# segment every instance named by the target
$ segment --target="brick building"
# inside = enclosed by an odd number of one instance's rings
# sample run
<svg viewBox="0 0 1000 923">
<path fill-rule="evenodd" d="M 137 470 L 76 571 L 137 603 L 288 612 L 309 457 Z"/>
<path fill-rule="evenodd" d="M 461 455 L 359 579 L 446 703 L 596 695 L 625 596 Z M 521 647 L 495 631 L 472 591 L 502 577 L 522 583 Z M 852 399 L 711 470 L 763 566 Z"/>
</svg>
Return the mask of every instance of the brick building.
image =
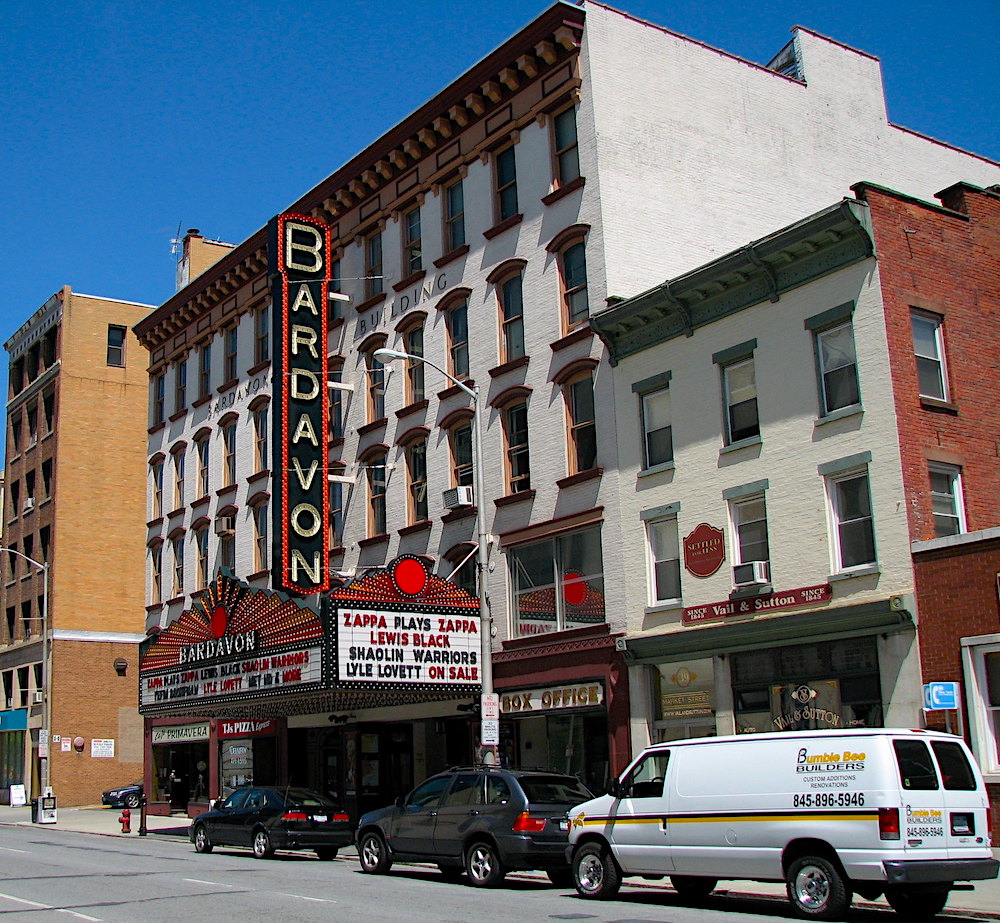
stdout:
<svg viewBox="0 0 1000 923">
<path fill-rule="evenodd" d="M 143 599 L 144 445 L 147 381 L 144 356 L 129 329 L 150 310 L 150 306 L 81 294 L 66 286 L 50 298 L 4 344 L 10 358 L 6 425 L 7 489 L 3 512 L 5 549 L 0 561 L 4 617 L 0 624 L 0 672 L 3 684 L 3 796 L 12 782 L 23 782 L 30 795 L 37 795 L 44 780 L 45 727 L 50 727 L 49 781 L 60 804 L 71 805 L 99 802 L 102 790 L 139 779 L 142 768 L 142 724 L 135 707 L 137 643 L 143 636 L 143 620 L 135 615 Z"/>
<path fill-rule="evenodd" d="M 877 59 L 801 28 L 768 65 L 755 64 L 595 2 L 554 5 L 293 204 L 289 210 L 326 226 L 331 243 L 330 285 L 344 300 L 332 301 L 326 357 L 331 393 L 326 462 L 331 481 L 329 573 L 350 581 L 409 553 L 466 588 L 475 590 L 475 508 L 485 506 L 491 549 L 487 586 L 494 619 L 495 686 L 509 704 L 533 700 L 573 704 L 502 714 L 503 750 L 512 761 L 572 769 L 598 784 L 630 756 L 635 717 L 626 664 L 615 642 L 645 608 L 626 579 L 636 565 L 631 519 L 621 519 L 621 499 L 638 487 L 616 427 L 612 368 L 589 320 L 610 298 L 629 296 L 844 196 L 859 173 L 900 189 L 936 188 L 965 179 L 986 184 L 1000 180 L 998 165 L 889 123 Z M 150 353 L 151 415 L 147 458 L 151 499 L 147 539 L 147 630 L 166 629 L 191 608 L 220 562 L 251 587 L 269 588 L 274 445 L 267 438 L 272 402 L 268 239 L 263 230 L 242 242 L 135 328 Z M 448 699 L 418 702 L 403 696 L 372 700 L 287 698 L 253 706 L 276 721 L 273 738 L 314 787 L 344 793 L 361 742 L 376 783 L 364 796 L 382 800 L 444 764 L 466 758 L 478 728 Z M 479 389 L 486 458 L 484 497 L 469 496 L 472 483 L 472 405 L 428 363 Z M 167 720 L 198 737 L 196 761 L 217 760 L 214 723 L 228 712 L 179 710 Z M 386 346 L 428 360 L 384 367 L 375 352 Z M 910 696 L 918 686 L 916 662 L 900 656 Z M 544 695 L 575 684 L 597 689 L 592 697 Z M 905 536 L 896 526 L 893 541 L 905 551 Z"/>
<path fill-rule="evenodd" d="M 920 616 L 919 641 L 924 681 L 962 682 L 964 691 L 962 715 L 931 711 L 927 718 L 930 725 L 966 731 L 992 792 L 994 818 L 1000 818 L 1000 468 L 1000 430 L 996 411 L 1000 396 L 1000 190 L 959 183 L 936 194 L 936 204 L 865 183 L 854 188 L 871 210 L 885 311 L 905 494 Z"/>
</svg>

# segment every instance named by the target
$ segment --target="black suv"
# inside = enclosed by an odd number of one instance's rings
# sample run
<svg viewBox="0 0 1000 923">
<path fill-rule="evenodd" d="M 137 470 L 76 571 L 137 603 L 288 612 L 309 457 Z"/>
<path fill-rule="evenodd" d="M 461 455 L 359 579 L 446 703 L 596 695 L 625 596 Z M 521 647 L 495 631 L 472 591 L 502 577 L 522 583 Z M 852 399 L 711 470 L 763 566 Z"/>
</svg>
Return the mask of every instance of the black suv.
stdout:
<svg viewBox="0 0 1000 923">
<path fill-rule="evenodd" d="M 360 819 L 356 837 L 362 872 L 377 874 L 387 872 L 395 860 L 436 863 L 444 876 L 459 877 L 464 869 L 471 884 L 481 887 L 497 886 L 509 870 L 544 869 L 554 885 L 571 886 L 572 877 L 565 854 L 568 838 L 567 811 L 593 796 L 576 777 L 553 772 L 474 767 L 453 768 L 433 776 L 390 807 L 366 813 Z"/>
</svg>

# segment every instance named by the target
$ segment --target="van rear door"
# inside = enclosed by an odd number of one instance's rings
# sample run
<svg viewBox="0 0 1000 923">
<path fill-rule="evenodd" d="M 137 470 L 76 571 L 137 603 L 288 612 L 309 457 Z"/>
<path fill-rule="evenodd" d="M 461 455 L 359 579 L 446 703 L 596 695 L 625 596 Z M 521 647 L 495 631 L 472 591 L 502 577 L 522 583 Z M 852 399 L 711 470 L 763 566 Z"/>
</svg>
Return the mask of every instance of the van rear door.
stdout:
<svg viewBox="0 0 1000 923">
<path fill-rule="evenodd" d="M 942 859 L 947 857 L 946 815 L 944 797 L 935 761 L 926 738 L 906 737 L 891 740 L 902 791 L 900 834 L 904 848 L 919 850 L 925 859 Z"/>
<path fill-rule="evenodd" d="M 981 850 L 988 835 L 986 801 L 984 790 L 964 745 L 957 740 L 932 739 L 931 748 L 936 760 L 942 785 L 942 797 L 945 811 L 944 824 L 944 835 L 950 858 L 966 858 L 970 849 Z"/>
</svg>

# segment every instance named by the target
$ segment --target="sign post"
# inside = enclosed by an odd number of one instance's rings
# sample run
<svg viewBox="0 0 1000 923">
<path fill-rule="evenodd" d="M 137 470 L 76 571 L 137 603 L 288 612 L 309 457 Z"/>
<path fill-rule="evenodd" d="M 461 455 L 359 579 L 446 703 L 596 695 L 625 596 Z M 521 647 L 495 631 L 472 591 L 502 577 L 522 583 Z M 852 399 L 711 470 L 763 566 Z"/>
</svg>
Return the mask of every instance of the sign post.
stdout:
<svg viewBox="0 0 1000 923">
<path fill-rule="evenodd" d="M 962 735 L 962 721 L 960 705 L 960 684 L 956 682 L 939 682 L 926 683 L 923 688 L 924 712 L 945 711 L 946 728 L 951 734 L 951 711 L 956 711 L 958 720 L 958 733 Z"/>
</svg>

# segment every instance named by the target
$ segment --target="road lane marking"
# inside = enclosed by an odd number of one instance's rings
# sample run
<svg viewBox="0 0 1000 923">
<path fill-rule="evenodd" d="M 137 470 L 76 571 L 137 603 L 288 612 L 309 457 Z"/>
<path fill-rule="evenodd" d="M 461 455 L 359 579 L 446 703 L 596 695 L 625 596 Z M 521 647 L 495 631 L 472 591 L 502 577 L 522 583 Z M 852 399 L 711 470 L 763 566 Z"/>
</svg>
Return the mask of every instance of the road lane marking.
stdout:
<svg viewBox="0 0 1000 923">
<path fill-rule="evenodd" d="M 94 917 L 78 912 L 62 908 L 55 908 L 56 912 L 60 912 L 65 913 L 82 920 L 91 921 L 94 923 L 102 923 L 101 918 Z"/>
<path fill-rule="evenodd" d="M 5 893 L 0 893 L 0 898 L 6 899 L 18 903 L 42 909 L 53 909 L 47 905 L 26 899 L 19 898 Z"/>
<path fill-rule="evenodd" d="M 230 888 L 234 886 L 228 884 L 203 880 L 197 879 L 183 878 L 182 881 L 216 887 L 225 887 Z"/>
<path fill-rule="evenodd" d="M 311 897 L 303 895 L 289 893 L 287 892 L 274 892 L 280 896 L 286 896 L 300 899 L 308 901 L 327 903 L 337 903 L 337 901 L 333 900 Z"/>
<path fill-rule="evenodd" d="M 29 851 L 25 850 L 7 847 L 0 847 L 0 851 L 4 851 L 18 853 L 29 854 Z"/>
</svg>

